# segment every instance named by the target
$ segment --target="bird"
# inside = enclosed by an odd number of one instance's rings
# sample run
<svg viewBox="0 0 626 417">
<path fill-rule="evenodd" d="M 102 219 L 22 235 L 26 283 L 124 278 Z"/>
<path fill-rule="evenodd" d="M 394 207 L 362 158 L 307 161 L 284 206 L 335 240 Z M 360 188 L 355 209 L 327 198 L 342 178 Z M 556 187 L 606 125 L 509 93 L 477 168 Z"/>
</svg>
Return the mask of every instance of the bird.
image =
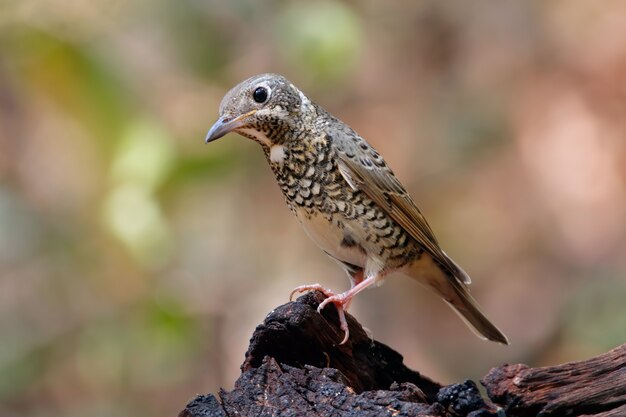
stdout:
<svg viewBox="0 0 626 417">
<path fill-rule="evenodd" d="M 339 294 L 318 284 L 297 286 L 291 294 L 315 290 L 321 291 L 326 297 L 318 306 L 318 313 L 330 303 L 336 305 L 341 330 L 345 333 L 340 345 L 350 339 L 345 313 L 354 297 L 368 287 L 380 285 L 390 273 L 397 272 L 412 278 L 442 298 L 480 338 L 508 345 L 507 337 L 483 314 L 468 288 L 471 280 L 468 274 L 442 250 L 430 226 L 404 187 L 379 153 L 349 126 L 312 101 L 283 75 L 268 73 L 253 76 L 241 82 L 226 93 L 219 106 L 219 117 L 206 134 L 205 143 L 210 143 L 232 132 L 259 143 L 282 191 L 287 205 L 314 243 L 346 271 L 351 281 L 351 288 Z"/>
</svg>

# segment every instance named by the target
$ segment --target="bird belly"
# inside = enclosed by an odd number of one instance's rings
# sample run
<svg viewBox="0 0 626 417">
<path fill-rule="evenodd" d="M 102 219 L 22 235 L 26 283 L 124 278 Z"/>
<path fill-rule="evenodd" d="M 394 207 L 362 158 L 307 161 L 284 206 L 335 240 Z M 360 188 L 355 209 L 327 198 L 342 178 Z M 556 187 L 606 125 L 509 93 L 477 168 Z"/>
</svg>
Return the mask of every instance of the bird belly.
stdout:
<svg viewBox="0 0 626 417">
<path fill-rule="evenodd" d="M 362 268 L 366 266 L 367 255 L 363 248 L 355 242 L 347 241 L 346 237 L 349 232 L 346 227 L 342 228 L 336 225 L 325 216 L 320 214 L 307 212 L 305 209 L 296 209 L 295 214 L 305 230 L 307 234 L 316 244 L 319 247 L 329 255 L 339 261 Z"/>
</svg>

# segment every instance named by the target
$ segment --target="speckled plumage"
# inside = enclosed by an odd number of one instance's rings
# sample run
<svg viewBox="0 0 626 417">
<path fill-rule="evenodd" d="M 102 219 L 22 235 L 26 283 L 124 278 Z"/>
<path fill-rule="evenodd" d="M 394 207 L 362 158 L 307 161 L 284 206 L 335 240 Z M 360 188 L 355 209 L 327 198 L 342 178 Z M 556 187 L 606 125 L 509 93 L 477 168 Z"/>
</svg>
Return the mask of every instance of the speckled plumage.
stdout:
<svg viewBox="0 0 626 417">
<path fill-rule="evenodd" d="M 440 295 L 483 337 L 507 344 L 505 336 L 481 313 L 465 286 L 470 283 L 469 276 L 442 251 L 432 231 L 404 188 L 376 150 L 348 126 L 311 101 L 283 76 L 272 74 L 263 74 L 244 81 L 227 93 L 220 107 L 220 118 L 207 134 L 207 143 L 233 131 L 260 143 L 289 207 L 318 246 L 343 266 L 352 279 L 353 288 L 341 294 L 335 294 L 315 284 L 299 287 L 296 291 L 320 289 L 330 296 L 320 308 L 330 301 L 337 305 L 344 325 L 343 308 L 347 308 L 354 295 L 371 284 L 379 283 L 390 272 L 399 271 L 414 278 Z"/>
</svg>

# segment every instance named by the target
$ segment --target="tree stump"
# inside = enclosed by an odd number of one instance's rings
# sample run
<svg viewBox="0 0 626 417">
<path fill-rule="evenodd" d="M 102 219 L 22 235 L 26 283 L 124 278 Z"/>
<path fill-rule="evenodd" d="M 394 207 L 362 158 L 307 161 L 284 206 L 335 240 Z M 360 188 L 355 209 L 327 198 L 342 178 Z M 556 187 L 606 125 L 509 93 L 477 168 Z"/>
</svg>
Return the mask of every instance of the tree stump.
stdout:
<svg viewBox="0 0 626 417">
<path fill-rule="evenodd" d="M 505 365 L 491 370 L 481 381 L 487 389 L 488 398 L 484 398 L 473 381 L 443 386 L 404 366 L 402 356 L 387 346 L 369 338 L 359 323 L 351 315 L 346 315 L 350 330 L 350 340 L 342 346 L 337 344 L 343 337 L 335 308 L 330 305 L 319 315 L 315 308 L 325 298 L 320 292 L 312 292 L 275 309 L 255 331 L 241 367 L 242 373 L 231 392 L 220 390 L 219 399 L 212 395 L 202 395 L 194 398 L 178 417 L 238 416 L 397 416 L 455 416 L 485 417 L 570 416 L 626 417 L 626 344 L 598 357 L 584 361 L 543 368 L 530 368 L 524 365 Z"/>
</svg>

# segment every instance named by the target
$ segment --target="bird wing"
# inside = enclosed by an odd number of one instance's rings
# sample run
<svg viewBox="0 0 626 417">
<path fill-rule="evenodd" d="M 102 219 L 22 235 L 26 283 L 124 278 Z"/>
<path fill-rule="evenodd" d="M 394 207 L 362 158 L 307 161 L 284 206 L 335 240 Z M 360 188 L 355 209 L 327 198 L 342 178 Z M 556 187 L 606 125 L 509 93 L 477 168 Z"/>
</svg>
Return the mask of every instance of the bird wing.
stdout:
<svg viewBox="0 0 626 417">
<path fill-rule="evenodd" d="M 337 142 L 335 147 L 339 158 L 338 168 L 341 174 L 351 187 L 362 191 L 380 207 L 397 223 L 412 236 L 415 241 L 440 265 L 463 283 L 469 284 L 471 279 L 440 247 L 428 223 L 407 192 L 380 155 L 366 141 L 350 129 L 333 137 Z"/>
</svg>

